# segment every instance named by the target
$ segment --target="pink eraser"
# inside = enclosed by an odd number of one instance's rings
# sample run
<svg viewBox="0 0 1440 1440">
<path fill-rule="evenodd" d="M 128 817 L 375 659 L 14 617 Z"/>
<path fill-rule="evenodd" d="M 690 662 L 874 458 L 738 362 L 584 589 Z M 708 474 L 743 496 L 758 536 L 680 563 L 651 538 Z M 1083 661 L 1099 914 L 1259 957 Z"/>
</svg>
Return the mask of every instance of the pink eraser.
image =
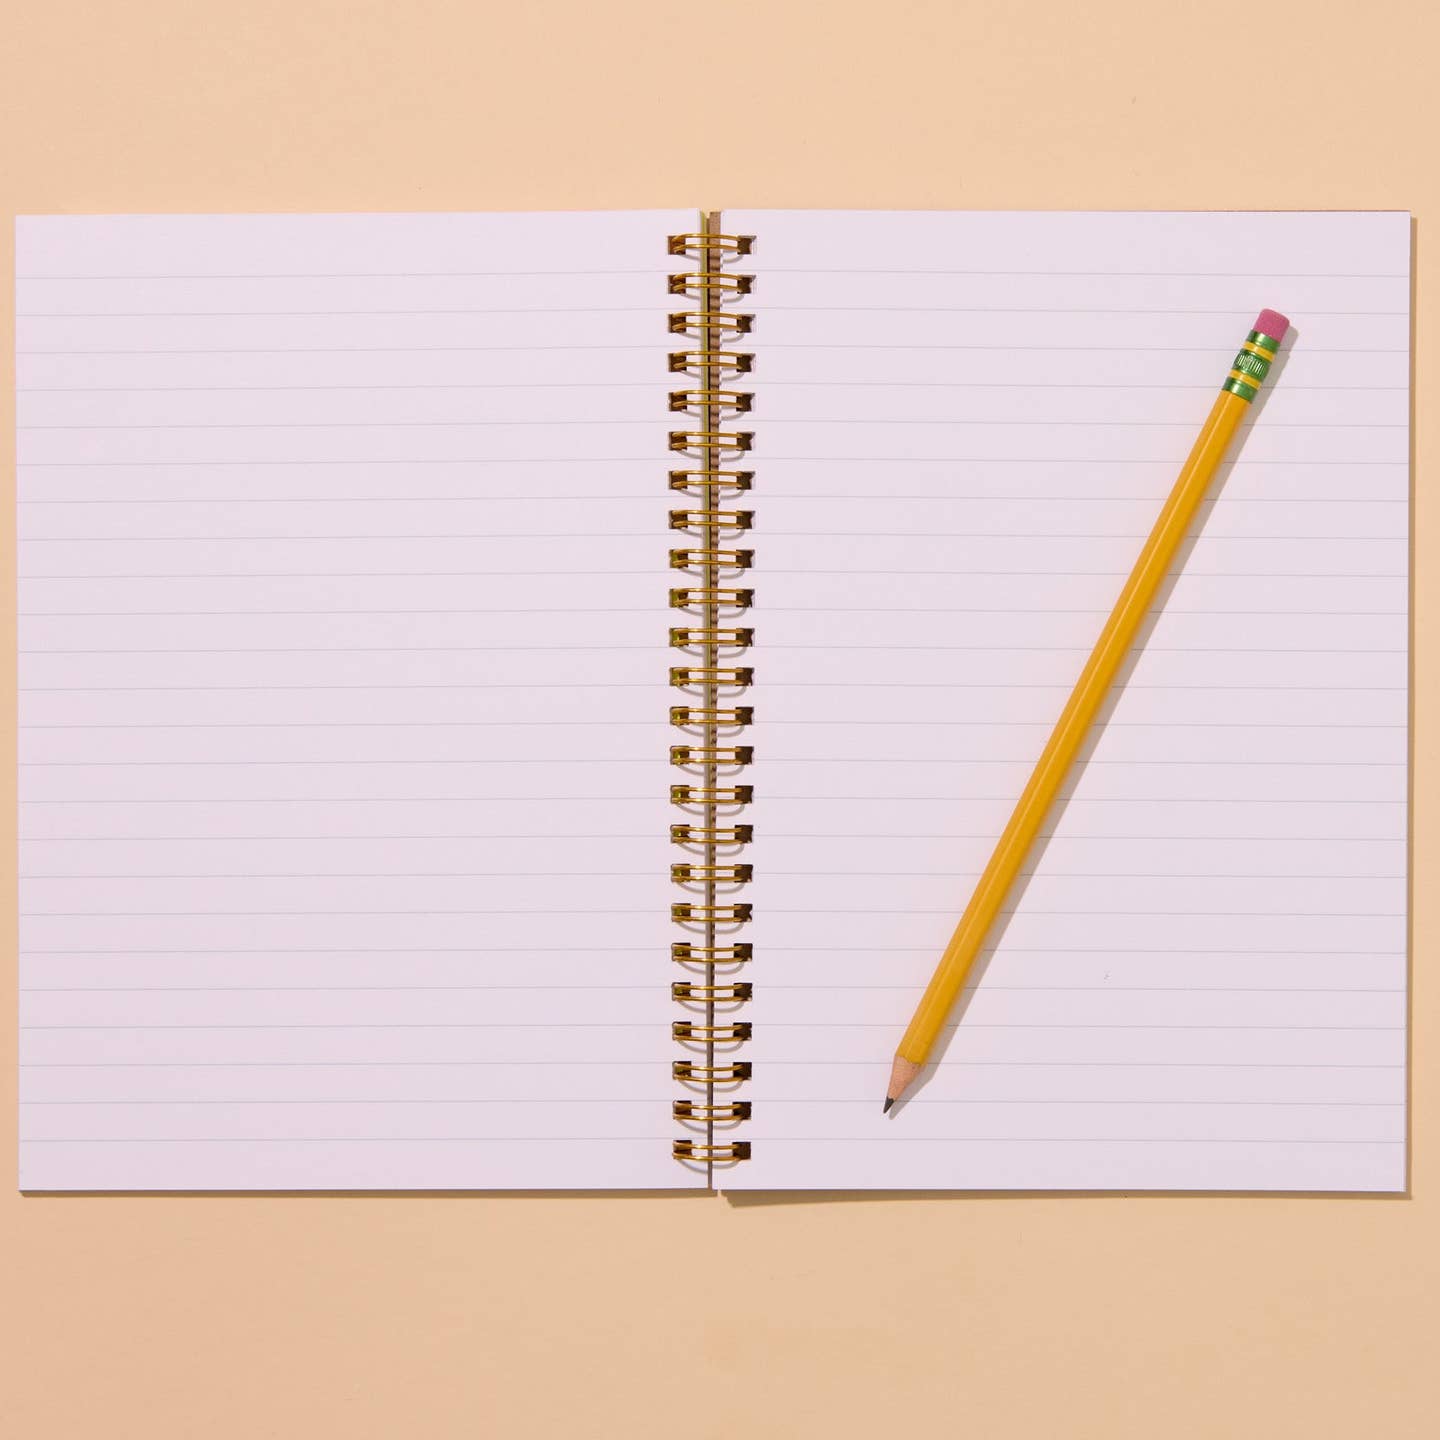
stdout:
<svg viewBox="0 0 1440 1440">
<path fill-rule="evenodd" d="M 1252 326 L 1254 331 L 1272 338 L 1278 343 L 1282 341 L 1291 323 L 1284 315 L 1269 309 L 1263 309 Z"/>
</svg>

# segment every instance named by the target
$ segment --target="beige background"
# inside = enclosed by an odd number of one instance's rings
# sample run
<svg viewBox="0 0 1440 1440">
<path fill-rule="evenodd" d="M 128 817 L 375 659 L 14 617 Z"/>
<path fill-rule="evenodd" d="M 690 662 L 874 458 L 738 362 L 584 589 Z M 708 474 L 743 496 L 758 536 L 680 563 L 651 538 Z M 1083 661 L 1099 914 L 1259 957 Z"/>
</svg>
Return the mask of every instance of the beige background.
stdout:
<svg viewBox="0 0 1440 1440">
<path fill-rule="evenodd" d="M 827 1197 L 735 1202 L 703 1197 L 420 1196 L 27 1198 L 0 1192 L 1 1431 L 20 1440 L 301 1437 L 845 1437 L 939 1429 L 995 1437 L 1408 1437 L 1435 1434 L 1440 1332 L 1440 1013 L 1425 962 L 1440 916 L 1431 886 L 1437 840 L 1433 649 L 1440 521 L 1422 485 L 1417 496 L 1415 870 L 1413 1193 L 1409 1198 Z M 1417 473 L 1423 476 L 1438 416 L 1425 337 L 1440 333 L 1430 229 L 1440 218 L 1439 10 L 1428 0 L 1184 0 L 884 0 L 565 3 L 535 0 L 10 0 L 0 56 L 0 211 L 484 209 L 674 206 L 1410 208 L 1418 221 Z M 0 1116 L 13 1144 L 13 1016 L 0 1027 Z M 13 829 L 6 823 L 1 883 L 13 913 Z M 10 416 L 8 283 L 3 402 Z M 13 1005 L 11 926 L 2 1004 Z"/>
</svg>

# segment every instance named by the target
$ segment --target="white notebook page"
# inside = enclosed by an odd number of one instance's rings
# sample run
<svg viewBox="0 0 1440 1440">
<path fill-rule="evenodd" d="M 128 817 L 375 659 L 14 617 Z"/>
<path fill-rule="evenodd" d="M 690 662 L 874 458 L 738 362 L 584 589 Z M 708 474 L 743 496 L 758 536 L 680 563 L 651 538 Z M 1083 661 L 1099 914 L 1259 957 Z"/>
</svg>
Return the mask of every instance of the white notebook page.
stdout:
<svg viewBox="0 0 1440 1440">
<path fill-rule="evenodd" d="M 756 538 L 755 920 L 752 1160 L 725 1177 L 726 1187 L 1396 1190 L 1405 1184 L 1409 220 L 1402 214 L 915 214 L 726 212 L 727 230 L 754 234 Z M 1126 681 L 976 973 L 939 1065 L 888 1119 L 880 1107 L 893 1049 L 1244 334 L 1263 305 L 1288 313 L 1294 334 Z"/>
<path fill-rule="evenodd" d="M 667 233 L 693 228 L 693 214 L 33 218 L 18 222 L 22 1187 L 32 1189 L 659 1187 L 704 1183 L 671 1157 L 666 683 L 666 395 Z"/>
</svg>

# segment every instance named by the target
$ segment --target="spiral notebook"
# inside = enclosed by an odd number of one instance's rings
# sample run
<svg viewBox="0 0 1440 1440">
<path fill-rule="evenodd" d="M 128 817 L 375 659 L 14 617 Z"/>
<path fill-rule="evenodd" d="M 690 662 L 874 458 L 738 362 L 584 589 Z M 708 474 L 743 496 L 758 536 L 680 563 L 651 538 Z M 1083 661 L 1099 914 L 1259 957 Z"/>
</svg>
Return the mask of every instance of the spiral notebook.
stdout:
<svg viewBox="0 0 1440 1440">
<path fill-rule="evenodd" d="M 672 213 L 37 217 L 18 222 L 17 277 L 20 723 L 20 1185 L 27 1190 L 582 1189 L 1402 1190 L 1406 1182 L 1410 226 L 1402 213 Z M 1282 307 L 1296 332 L 982 963 L 927 1082 L 891 1117 L 879 1105 L 894 1044 L 1254 313 Z"/>
</svg>

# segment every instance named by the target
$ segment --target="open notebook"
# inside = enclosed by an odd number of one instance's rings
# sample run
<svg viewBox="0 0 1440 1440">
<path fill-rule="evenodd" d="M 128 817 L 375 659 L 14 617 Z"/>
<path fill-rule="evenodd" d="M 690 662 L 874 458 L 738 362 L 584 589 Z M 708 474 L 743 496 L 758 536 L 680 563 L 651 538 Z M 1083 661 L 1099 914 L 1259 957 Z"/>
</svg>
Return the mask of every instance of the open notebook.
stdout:
<svg viewBox="0 0 1440 1440">
<path fill-rule="evenodd" d="M 1409 221 L 1403 214 L 728 213 L 706 224 L 684 213 L 22 218 L 18 233 L 22 1188 L 41 1189 L 858 1187 L 1399 1190 L 1405 1182 Z M 889 1118 L 879 1105 L 895 1042 L 1254 313 L 1281 307 L 1296 328 L 1146 638 L 924 1085 Z"/>
</svg>

